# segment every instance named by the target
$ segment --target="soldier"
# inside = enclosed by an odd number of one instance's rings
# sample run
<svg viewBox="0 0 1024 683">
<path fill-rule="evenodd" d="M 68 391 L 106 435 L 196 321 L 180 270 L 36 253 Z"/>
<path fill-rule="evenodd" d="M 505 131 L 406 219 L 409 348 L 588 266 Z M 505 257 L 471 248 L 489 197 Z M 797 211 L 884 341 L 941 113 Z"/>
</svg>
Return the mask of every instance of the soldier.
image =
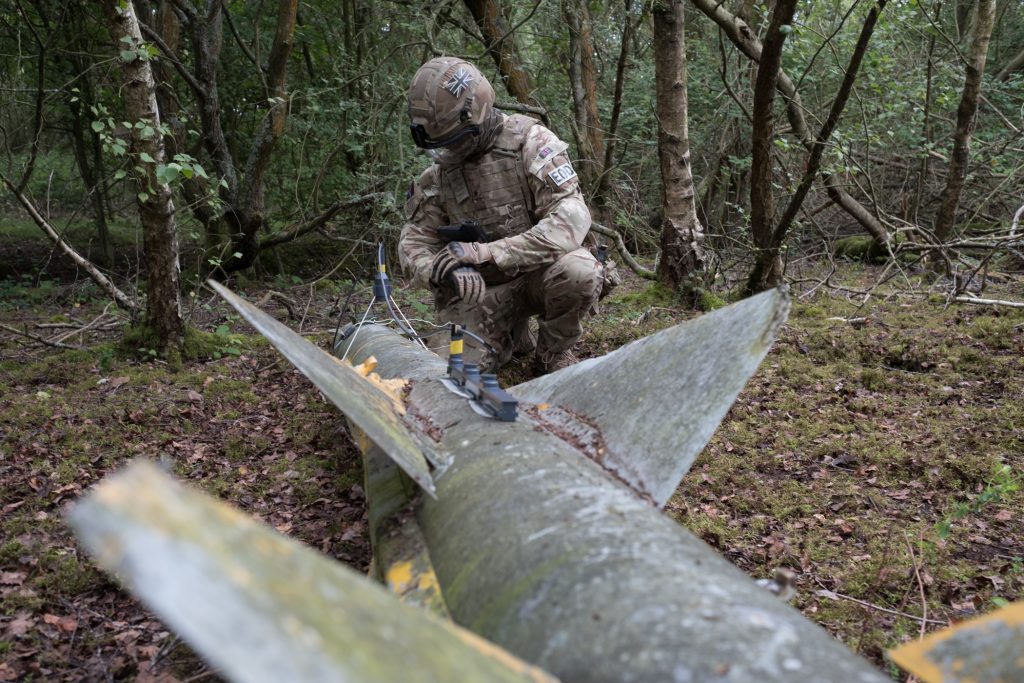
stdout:
<svg viewBox="0 0 1024 683">
<path fill-rule="evenodd" d="M 401 233 L 399 249 L 402 266 L 415 283 L 432 289 L 440 321 L 461 323 L 488 341 L 496 351 L 467 359 L 480 363 L 484 372 L 498 368 L 516 352 L 536 352 L 535 368 L 543 374 L 577 362 L 571 350 L 582 334 L 581 320 L 595 307 L 603 284 L 604 267 L 583 244 L 592 220 L 566 152 L 567 145 L 534 119 L 520 115 L 506 115 L 493 108 L 495 94 L 488 80 L 472 65 L 458 58 L 442 57 L 430 60 L 415 73 L 408 96 L 412 135 L 417 146 L 426 150 L 434 162 L 410 186 L 406 207 L 408 219 Z M 441 227 L 461 225 L 456 241 L 447 241 Z M 535 341 L 529 333 L 528 319 L 537 314 L 540 327 Z"/>
</svg>

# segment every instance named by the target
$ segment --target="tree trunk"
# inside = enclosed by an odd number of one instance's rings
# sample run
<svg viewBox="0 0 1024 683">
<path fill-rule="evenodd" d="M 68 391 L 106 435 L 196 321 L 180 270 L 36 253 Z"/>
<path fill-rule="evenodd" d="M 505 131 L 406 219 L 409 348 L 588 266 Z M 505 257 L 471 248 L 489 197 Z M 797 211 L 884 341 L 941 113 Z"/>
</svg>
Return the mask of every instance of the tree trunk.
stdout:
<svg viewBox="0 0 1024 683">
<path fill-rule="evenodd" d="M 718 0 L 690 0 L 695 6 L 722 28 L 728 38 L 740 51 L 755 62 L 760 62 L 763 47 L 755 33 L 743 19 L 730 14 Z M 888 242 L 889 236 L 885 226 L 861 203 L 842 188 L 835 176 L 822 172 L 821 177 L 830 199 L 861 225 L 879 243 Z M 804 117 L 804 106 L 794 83 L 785 72 L 780 70 L 777 87 L 787 101 L 786 111 L 787 117 L 794 134 L 810 152 L 815 142 Z"/>
<path fill-rule="evenodd" d="M 1006 82 L 1014 72 L 1024 68 L 1024 49 L 1020 50 L 995 77 L 999 82 Z"/>
<path fill-rule="evenodd" d="M 828 116 L 810 151 L 803 175 L 773 231 L 766 250 L 760 251 L 757 255 L 754 271 L 768 272 L 771 264 L 780 259 L 780 252 L 789 228 L 801 207 L 821 164 L 825 146 L 836 126 L 848 100 L 879 15 L 886 5 L 887 0 L 876 0 L 876 4 L 869 10 L 853 52 L 844 72 L 844 77 L 831 106 Z M 751 294 L 763 290 L 750 288 L 767 284 L 763 282 L 755 282 L 752 277 L 748 285 Z"/>
<path fill-rule="evenodd" d="M 607 197 L 610 184 L 611 172 L 615 164 L 614 156 L 616 145 L 619 120 L 621 112 L 626 69 L 635 28 L 631 16 L 633 4 L 631 0 L 624 0 L 624 18 L 623 27 L 620 38 L 620 50 L 617 63 L 612 102 L 612 109 L 606 133 L 604 158 L 595 193 L 595 200 L 598 205 L 606 205 L 608 201 Z"/>
<path fill-rule="evenodd" d="M 92 207 L 98 248 L 94 259 L 100 266 L 112 267 L 114 258 L 108 223 L 109 214 L 101 142 L 97 133 L 87 126 L 90 107 L 96 103 L 92 73 L 92 61 L 88 56 L 94 46 L 89 38 L 90 21 L 82 6 L 70 3 L 66 17 L 71 36 L 69 44 L 73 49 L 58 52 L 55 56 L 57 61 L 65 64 L 76 77 L 77 96 L 69 98 L 68 104 L 70 116 L 70 136 L 76 164 L 87 189 Z"/>
<path fill-rule="evenodd" d="M 287 62 L 293 46 L 298 0 L 280 0 L 278 5 L 277 26 L 268 61 L 267 86 L 267 96 L 270 108 L 248 158 L 244 178 L 238 194 L 238 210 L 229 213 L 229 224 L 234 223 L 233 252 L 241 255 L 228 261 L 226 271 L 231 272 L 247 268 L 253 265 L 260 251 L 259 234 L 265 222 L 265 193 L 264 178 L 274 147 L 284 131 L 288 108 L 286 85 Z"/>
<path fill-rule="evenodd" d="M 942 195 L 943 199 L 934 226 L 935 237 L 940 241 L 948 239 L 954 226 L 956 213 L 967 172 L 970 140 L 973 131 L 989 44 L 995 16 L 995 0 L 979 0 L 978 2 L 963 91 L 958 109 L 954 141 L 947 173 L 947 181 Z"/>
<path fill-rule="evenodd" d="M 534 95 L 534 85 L 520 55 L 511 27 L 499 0 L 464 0 L 466 5 L 485 39 L 487 51 L 493 59 L 509 94 L 521 103 L 536 106 L 543 105 Z"/>
<path fill-rule="evenodd" d="M 89 194 L 92 205 L 98 245 L 97 253 L 94 259 L 99 265 L 109 268 L 113 263 L 113 254 L 104 202 L 104 192 L 102 184 L 98 179 L 100 170 L 92 163 L 97 160 L 91 153 L 90 145 L 86 138 L 91 134 L 85 130 L 84 115 L 79 101 L 71 105 L 71 138 L 74 155 L 80 174 Z"/>
<path fill-rule="evenodd" d="M 662 198 L 661 257 L 659 265 L 659 279 L 674 289 L 679 288 L 693 275 L 703 270 L 705 263 L 703 245 L 703 229 L 697 217 L 688 137 L 687 90 L 683 0 L 658 0 L 653 7 L 653 47 L 655 67 L 656 113 L 658 125 L 658 146 L 662 183 Z"/>
<path fill-rule="evenodd" d="M 751 234 L 755 249 L 755 265 L 748 279 L 745 292 L 749 294 L 764 290 L 781 283 L 783 275 L 783 263 L 777 251 L 770 251 L 774 221 L 774 199 L 772 193 L 772 161 L 771 154 L 774 132 L 774 96 L 779 76 L 782 51 L 786 35 L 781 29 L 791 24 L 797 0 L 779 0 L 772 12 L 757 71 L 753 101 L 751 187 L 750 191 L 751 211 Z"/>
<path fill-rule="evenodd" d="M 161 126 L 156 97 L 156 86 L 149 60 L 140 58 L 137 54 L 121 58 L 124 83 L 121 91 L 127 118 L 132 124 L 144 123 L 151 131 L 132 125 L 129 150 L 137 165 L 143 170 L 138 180 L 138 206 L 143 232 L 147 278 L 147 302 L 146 323 L 152 330 L 157 347 L 162 349 L 179 348 L 184 344 L 185 324 L 181 313 L 179 275 L 179 252 L 172 193 L 168 184 L 158 179 L 156 170 L 165 163 L 164 139 L 158 132 Z M 116 44 L 123 50 L 126 44 L 122 38 L 131 38 L 131 50 L 145 49 L 133 3 L 129 0 L 118 8 L 108 7 L 111 34 Z"/>
<path fill-rule="evenodd" d="M 190 152 L 188 145 L 186 118 L 181 115 L 180 101 L 171 83 L 172 70 L 165 59 L 153 64 L 154 76 L 158 84 L 157 99 L 162 121 L 171 129 L 164 139 L 168 156 Z M 207 188 L 201 178 L 180 178 L 182 193 L 193 215 L 203 227 L 203 233 L 207 240 L 207 246 L 214 249 L 213 254 L 219 254 L 222 244 L 218 229 L 220 217 L 211 207 L 210 201 L 206 197 Z M 181 23 L 169 0 L 162 0 L 154 13 L 155 29 L 170 52 L 177 53 L 181 37 Z M 201 267 L 205 268 L 208 264 L 207 259 L 202 259 Z"/>
<path fill-rule="evenodd" d="M 968 33 L 971 27 L 970 24 L 972 10 L 975 4 L 975 0 L 956 0 L 954 7 L 956 27 L 957 32 L 956 37 L 957 41 L 962 40 Z"/>
<path fill-rule="evenodd" d="M 579 155 L 580 175 L 588 195 L 594 196 L 602 171 L 602 164 L 605 152 L 604 136 L 598 110 L 597 77 L 593 56 L 594 50 L 590 12 L 586 0 L 564 0 L 561 4 L 562 14 L 569 34 L 569 49 L 568 70 L 575 124 L 573 128 L 576 138 Z M 598 220 L 607 221 L 600 207 L 595 207 Z"/>
</svg>

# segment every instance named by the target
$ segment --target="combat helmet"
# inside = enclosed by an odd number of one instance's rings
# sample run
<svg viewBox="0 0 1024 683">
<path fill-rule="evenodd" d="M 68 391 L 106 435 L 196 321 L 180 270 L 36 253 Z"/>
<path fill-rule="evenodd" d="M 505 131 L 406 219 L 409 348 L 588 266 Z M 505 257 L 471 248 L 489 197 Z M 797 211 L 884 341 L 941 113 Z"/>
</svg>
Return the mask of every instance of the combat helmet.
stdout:
<svg viewBox="0 0 1024 683">
<path fill-rule="evenodd" d="M 408 99 L 411 133 L 416 146 L 428 150 L 443 148 L 463 147 L 470 141 L 466 138 L 479 136 L 490 116 L 495 99 L 495 93 L 490 83 L 476 67 L 461 59 L 453 57 L 438 57 L 426 62 L 415 74 L 410 85 Z"/>
</svg>

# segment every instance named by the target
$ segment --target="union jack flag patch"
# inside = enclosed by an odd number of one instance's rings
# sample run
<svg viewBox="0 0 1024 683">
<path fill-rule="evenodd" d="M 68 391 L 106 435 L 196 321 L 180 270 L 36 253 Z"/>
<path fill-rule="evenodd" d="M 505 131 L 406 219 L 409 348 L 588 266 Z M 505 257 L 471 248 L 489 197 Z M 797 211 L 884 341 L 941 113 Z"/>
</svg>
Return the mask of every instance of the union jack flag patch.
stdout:
<svg viewBox="0 0 1024 683">
<path fill-rule="evenodd" d="M 455 97 L 459 97 L 467 89 L 474 79 L 472 75 L 464 68 L 460 68 L 443 87 Z"/>
</svg>

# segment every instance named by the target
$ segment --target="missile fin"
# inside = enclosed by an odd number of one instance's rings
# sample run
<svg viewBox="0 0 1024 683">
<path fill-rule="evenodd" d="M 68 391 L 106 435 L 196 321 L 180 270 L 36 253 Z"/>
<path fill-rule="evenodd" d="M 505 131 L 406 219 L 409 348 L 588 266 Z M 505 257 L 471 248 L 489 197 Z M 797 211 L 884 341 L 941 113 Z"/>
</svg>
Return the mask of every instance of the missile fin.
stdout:
<svg viewBox="0 0 1024 683">
<path fill-rule="evenodd" d="M 434 484 L 423 449 L 405 425 L 389 396 L 357 373 L 352 367 L 340 362 L 335 358 L 252 304 L 239 297 L 226 287 L 212 280 L 207 283 L 262 334 L 338 408 L 393 460 L 403 471 L 432 496 L 436 495 Z"/>
<path fill-rule="evenodd" d="M 228 679 L 250 683 L 395 682 L 424 683 L 494 681 L 501 683 L 557 683 L 556 679 L 477 636 L 411 605 L 403 604 L 377 584 L 292 539 L 287 538 L 232 507 L 177 482 L 150 463 L 138 462 L 105 480 L 73 509 L 69 517 L 80 538 L 102 567 L 118 575 L 138 596 Z"/>
<path fill-rule="evenodd" d="M 968 620 L 889 650 L 889 658 L 902 668 L 925 683 L 967 683 L 973 681 L 1024 681 L 1024 659 L 1020 654 L 1024 649 L 1024 601 L 1008 605 L 988 614 Z"/>
<path fill-rule="evenodd" d="M 782 288 L 768 291 L 638 340 L 599 358 L 593 358 L 511 388 L 509 392 L 523 401 L 561 406 L 588 419 L 600 429 L 606 450 L 601 459 L 603 465 L 636 490 L 651 497 L 659 508 L 665 505 L 764 357 L 788 313 L 789 302 L 786 291 Z"/>
</svg>

